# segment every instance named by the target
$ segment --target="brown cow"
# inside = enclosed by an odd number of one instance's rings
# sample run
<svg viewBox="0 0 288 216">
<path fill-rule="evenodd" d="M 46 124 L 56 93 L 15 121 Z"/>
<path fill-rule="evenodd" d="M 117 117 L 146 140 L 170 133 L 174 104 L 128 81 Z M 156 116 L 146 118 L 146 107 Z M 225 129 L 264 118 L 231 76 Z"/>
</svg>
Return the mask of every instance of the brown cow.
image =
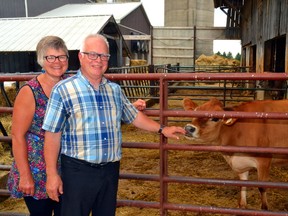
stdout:
<svg viewBox="0 0 288 216">
<path fill-rule="evenodd" d="M 222 119 L 216 118 L 202 117 L 200 118 L 192 118 L 192 122 L 185 126 L 186 133 L 185 137 L 197 143 L 203 143 L 217 145 L 269 147 L 288 147 L 288 120 L 272 119 L 252 119 L 236 118 Z M 272 156 L 267 154 L 265 156 L 260 154 L 250 153 L 223 153 L 223 156 L 232 169 L 232 170 L 236 172 L 241 180 L 248 180 L 249 170 L 256 168 L 258 175 L 258 180 L 263 181 L 267 181 L 269 178 L 269 173 L 271 162 L 288 162 L 287 159 L 284 159 L 279 156 L 274 155 L 272 160 Z M 228 108 L 224 108 L 222 103 L 218 99 L 214 98 L 207 102 L 199 106 L 191 100 L 186 97 L 183 101 L 184 110 L 211 111 L 229 111 L 258 112 L 288 112 L 288 100 L 272 100 L 256 101 L 240 104 L 240 105 Z M 268 206 L 266 194 L 266 188 L 259 188 L 262 203 L 261 208 L 264 209 L 268 209 Z M 246 207 L 246 187 L 241 187 L 239 207 L 244 208 Z M 288 158 L 286 154 L 285 158 Z"/>
</svg>

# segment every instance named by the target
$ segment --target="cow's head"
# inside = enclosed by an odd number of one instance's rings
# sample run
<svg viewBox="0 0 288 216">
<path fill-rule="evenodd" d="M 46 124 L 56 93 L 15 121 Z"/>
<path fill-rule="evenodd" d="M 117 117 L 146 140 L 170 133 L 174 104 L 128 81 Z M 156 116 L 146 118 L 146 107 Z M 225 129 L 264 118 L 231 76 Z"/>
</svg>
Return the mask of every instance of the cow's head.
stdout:
<svg viewBox="0 0 288 216">
<path fill-rule="evenodd" d="M 193 140 L 194 142 L 207 143 L 212 143 L 216 142 L 217 143 L 218 141 L 220 130 L 223 124 L 228 125 L 232 125 L 238 119 L 233 119 L 231 118 L 227 119 L 223 119 L 212 117 L 200 117 L 198 118 L 192 118 L 192 122 L 190 123 L 185 126 L 186 133 L 185 137 L 190 140 Z M 223 105 L 218 99 L 214 98 L 213 98 L 209 101 L 199 106 L 194 102 L 188 98 L 183 99 L 183 106 L 185 110 L 198 111 L 224 111 Z"/>
</svg>

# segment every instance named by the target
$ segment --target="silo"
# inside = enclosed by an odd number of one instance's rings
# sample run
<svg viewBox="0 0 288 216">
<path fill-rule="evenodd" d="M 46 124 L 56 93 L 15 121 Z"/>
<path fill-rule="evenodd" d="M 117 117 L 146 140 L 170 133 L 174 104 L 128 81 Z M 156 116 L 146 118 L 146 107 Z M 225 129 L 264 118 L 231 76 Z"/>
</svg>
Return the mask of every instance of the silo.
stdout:
<svg viewBox="0 0 288 216">
<path fill-rule="evenodd" d="M 165 0 L 165 16 L 164 20 L 165 24 L 165 27 L 195 27 L 193 26 L 200 27 L 212 27 L 214 24 L 214 1 L 212 0 Z M 206 41 L 196 40 L 196 46 L 195 44 L 196 54 L 196 58 L 202 54 L 209 55 L 213 55 L 213 41 Z M 196 33 L 196 39 L 197 37 L 197 31 Z"/>
</svg>

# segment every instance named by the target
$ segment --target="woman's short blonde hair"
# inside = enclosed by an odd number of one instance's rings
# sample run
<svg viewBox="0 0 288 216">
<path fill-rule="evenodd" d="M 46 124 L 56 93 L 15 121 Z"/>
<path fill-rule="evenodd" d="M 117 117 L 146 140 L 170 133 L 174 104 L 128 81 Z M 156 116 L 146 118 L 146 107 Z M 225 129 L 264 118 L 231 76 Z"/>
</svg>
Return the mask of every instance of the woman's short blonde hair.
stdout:
<svg viewBox="0 0 288 216">
<path fill-rule="evenodd" d="M 57 50 L 63 50 L 68 57 L 69 55 L 68 50 L 66 45 L 63 39 L 57 36 L 45 36 L 39 41 L 36 48 L 37 60 L 38 64 L 42 67 L 43 67 L 44 60 L 44 56 L 46 55 L 48 49 L 51 48 Z"/>
</svg>

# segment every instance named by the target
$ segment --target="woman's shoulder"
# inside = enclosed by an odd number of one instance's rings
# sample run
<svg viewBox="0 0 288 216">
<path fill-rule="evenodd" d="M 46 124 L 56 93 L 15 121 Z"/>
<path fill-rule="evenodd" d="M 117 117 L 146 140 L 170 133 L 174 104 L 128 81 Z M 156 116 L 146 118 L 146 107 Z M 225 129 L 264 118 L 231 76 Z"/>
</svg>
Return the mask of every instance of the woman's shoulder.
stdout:
<svg viewBox="0 0 288 216">
<path fill-rule="evenodd" d="M 39 85 L 38 76 L 36 76 L 26 82 L 27 85 Z"/>
</svg>

